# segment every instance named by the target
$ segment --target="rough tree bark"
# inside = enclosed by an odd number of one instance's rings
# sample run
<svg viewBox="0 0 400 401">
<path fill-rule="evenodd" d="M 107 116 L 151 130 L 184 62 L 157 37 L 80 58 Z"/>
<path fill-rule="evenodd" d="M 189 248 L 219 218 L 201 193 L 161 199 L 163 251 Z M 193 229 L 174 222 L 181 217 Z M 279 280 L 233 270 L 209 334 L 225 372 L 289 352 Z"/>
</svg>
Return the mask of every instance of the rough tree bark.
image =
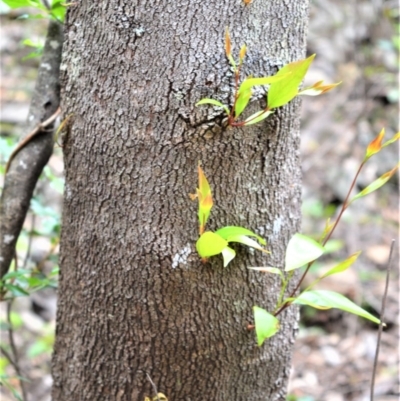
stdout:
<svg viewBox="0 0 400 401">
<path fill-rule="evenodd" d="M 241 129 L 221 130 L 222 112 L 208 107 L 196 108 L 195 104 L 201 97 L 212 97 L 227 102 L 232 97 L 231 72 L 223 50 L 224 30 L 229 25 L 236 53 L 243 42 L 249 46 L 244 68 L 248 74 L 259 76 L 276 72 L 279 65 L 305 56 L 305 35 L 308 7 L 308 0 L 255 1 L 247 7 L 238 0 L 168 0 L 140 1 L 106 0 L 98 2 L 80 2 L 72 6 L 68 14 L 62 67 L 62 108 L 65 115 L 74 113 L 74 121 L 64 144 L 66 177 L 61 246 L 61 270 L 55 351 L 53 359 L 53 399 L 58 401 L 83 400 L 144 400 L 144 396 L 155 397 L 145 371 L 170 401 L 189 400 L 243 401 L 284 400 L 297 321 L 297 310 L 290 308 L 280 316 L 282 330 L 263 347 L 257 348 L 254 333 L 246 328 L 252 321 L 252 305 L 271 309 L 278 294 L 277 278 L 248 270 L 251 265 L 282 266 L 287 241 L 300 225 L 300 187 L 298 101 L 279 111 L 268 123 Z M 213 230 L 224 225 L 242 225 L 266 237 L 271 254 L 268 258 L 237 246 L 238 256 L 227 268 L 223 268 L 221 258 L 215 257 L 203 265 L 194 250 L 198 234 L 197 204 L 188 198 L 197 185 L 197 164 L 200 159 L 211 184 L 215 204 L 208 227 Z M 261 99 L 252 103 L 253 113 L 260 105 Z"/>
</svg>

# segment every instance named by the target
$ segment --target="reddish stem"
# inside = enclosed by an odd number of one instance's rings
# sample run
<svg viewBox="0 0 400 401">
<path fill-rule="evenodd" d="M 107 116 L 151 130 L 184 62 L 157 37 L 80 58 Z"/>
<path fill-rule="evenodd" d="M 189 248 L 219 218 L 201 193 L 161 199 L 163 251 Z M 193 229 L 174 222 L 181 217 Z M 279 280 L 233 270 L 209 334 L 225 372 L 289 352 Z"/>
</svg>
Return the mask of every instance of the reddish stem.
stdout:
<svg viewBox="0 0 400 401">
<path fill-rule="evenodd" d="M 344 212 L 349 205 L 349 199 L 352 191 L 356 183 L 358 177 L 365 163 L 365 159 L 360 165 L 351 184 L 350 188 L 343 203 L 340 211 L 338 216 L 335 221 L 334 225 L 325 238 L 322 243 L 324 247 L 331 237 L 337 226 Z M 315 261 L 315 260 L 308 263 L 307 267 L 301 278 L 295 288 L 288 297 L 292 298 L 296 293 L 300 287 L 311 267 Z M 274 313 L 274 317 L 278 315 L 292 303 L 290 302 L 286 302 Z"/>
</svg>

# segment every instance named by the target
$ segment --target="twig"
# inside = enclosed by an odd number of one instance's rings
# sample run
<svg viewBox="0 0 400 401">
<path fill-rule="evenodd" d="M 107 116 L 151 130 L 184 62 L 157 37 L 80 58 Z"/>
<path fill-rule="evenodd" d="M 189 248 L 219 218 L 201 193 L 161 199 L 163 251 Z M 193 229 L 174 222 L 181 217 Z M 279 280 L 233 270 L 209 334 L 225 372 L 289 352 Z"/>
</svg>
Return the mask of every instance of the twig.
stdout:
<svg viewBox="0 0 400 401">
<path fill-rule="evenodd" d="M 391 261 L 395 242 L 394 238 L 391 243 L 390 252 L 387 264 L 386 271 L 386 280 L 384 294 L 383 294 L 381 310 L 380 315 L 380 322 L 378 332 L 377 343 L 371 380 L 370 395 L 370 401 L 374 401 L 374 389 L 375 385 L 376 373 L 378 361 L 379 350 L 381 341 L 381 337 L 383 329 L 384 323 L 383 323 L 386 304 L 387 298 L 388 288 L 390 279 L 390 275 Z"/>
<path fill-rule="evenodd" d="M 5 167 L 5 173 L 7 173 L 9 169 L 11 163 L 14 158 L 19 152 L 23 148 L 35 137 L 40 134 L 54 122 L 61 112 L 59 107 L 54 114 L 50 116 L 47 120 L 43 122 L 38 124 L 17 146 L 13 151 L 10 156 Z"/>
<path fill-rule="evenodd" d="M 5 357 L 8 361 L 14 368 L 16 370 L 18 368 L 14 361 L 12 357 L 6 350 L 3 346 L 0 345 L 0 351 Z"/>
<path fill-rule="evenodd" d="M 152 398 L 154 399 L 152 400 L 157 399 L 157 401 L 160 401 L 160 399 L 158 395 L 158 391 L 156 386 L 154 382 L 152 380 L 150 376 L 147 372 L 145 372 L 148 379 L 152 386 L 153 390 L 156 395 L 156 397 Z"/>
<path fill-rule="evenodd" d="M 343 214 L 346 210 L 350 204 L 349 201 L 351 194 L 356 183 L 359 175 L 361 171 L 365 164 L 365 159 L 360 165 L 353 179 L 344 201 L 343 201 L 341 209 L 332 227 L 322 243 L 324 247 L 331 237 L 337 226 Z M 294 297 L 301 285 L 309 271 L 315 260 L 313 260 L 307 264 L 307 266 L 305 270 L 297 284 L 288 297 L 290 298 Z M 290 302 L 286 302 L 278 308 L 274 313 L 274 316 L 277 316 L 291 304 Z"/>
<path fill-rule="evenodd" d="M 12 326 L 11 321 L 11 310 L 13 299 L 11 299 L 7 304 L 7 313 L 8 333 L 8 337 L 12 355 L 12 359 L 9 359 L 13 366 L 18 377 L 19 382 L 22 394 L 23 401 L 27 401 L 27 395 L 23 380 L 21 379 L 22 377 L 21 369 L 19 365 L 19 360 L 17 348 L 14 341 L 14 335 Z M 3 348 L 2 350 L 3 354 L 4 352 Z M 13 359 L 13 363 L 11 362 Z"/>
</svg>

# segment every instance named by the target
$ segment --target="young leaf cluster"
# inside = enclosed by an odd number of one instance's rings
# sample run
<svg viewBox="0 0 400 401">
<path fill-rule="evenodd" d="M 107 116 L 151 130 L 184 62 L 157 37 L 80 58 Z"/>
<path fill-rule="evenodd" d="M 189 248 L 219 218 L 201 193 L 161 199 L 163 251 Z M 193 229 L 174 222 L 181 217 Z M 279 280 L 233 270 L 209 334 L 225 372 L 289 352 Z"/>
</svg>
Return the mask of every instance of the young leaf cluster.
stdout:
<svg viewBox="0 0 400 401">
<path fill-rule="evenodd" d="M 226 226 L 214 232 L 205 230 L 206 223 L 209 217 L 213 203 L 210 185 L 202 169 L 199 164 L 198 168 L 199 186 L 194 194 L 190 195 L 193 200 L 197 198 L 198 202 L 199 238 L 196 244 L 196 251 L 205 263 L 209 257 L 222 254 L 224 267 L 225 267 L 235 258 L 236 252 L 228 245 L 231 243 L 239 243 L 258 250 L 268 253 L 261 245 L 267 245 L 264 239 L 248 229 L 238 226 Z"/>
<path fill-rule="evenodd" d="M 313 263 L 327 251 L 327 245 L 344 212 L 352 202 L 376 190 L 387 182 L 400 166 L 400 163 L 377 179 L 350 200 L 350 194 L 365 163 L 375 154 L 379 152 L 385 147 L 400 139 L 400 132 L 383 144 L 384 130 L 382 130 L 374 140 L 368 145 L 365 156 L 354 178 L 340 212 L 334 223 L 327 220 L 325 227 L 318 241 L 299 233 L 295 234 L 289 242 L 286 251 L 283 271 L 279 268 L 274 266 L 258 267 L 248 267 L 250 269 L 266 273 L 279 275 L 281 283 L 281 290 L 274 311 L 270 312 L 258 306 L 253 306 L 254 320 L 254 327 L 258 345 L 262 345 L 264 341 L 277 333 L 279 329 L 279 321 L 277 317 L 284 309 L 293 304 L 306 305 L 319 309 L 324 309 L 336 308 L 362 317 L 380 325 L 380 320 L 348 299 L 342 294 L 332 291 L 313 289 L 317 284 L 326 277 L 346 271 L 354 264 L 361 252 L 356 252 L 334 266 L 315 280 L 305 289 L 296 295 L 297 291 Z M 204 262 L 210 257 L 222 254 L 224 268 L 236 256 L 235 251 L 228 245 L 233 242 L 237 242 L 269 254 L 269 252 L 261 246 L 266 245 L 266 241 L 255 233 L 245 228 L 236 226 L 228 226 L 221 228 L 214 232 L 204 230 L 213 205 L 211 189 L 208 180 L 199 164 L 198 170 L 199 187 L 191 198 L 198 198 L 198 215 L 200 236 L 196 244 L 197 251 Z M 295 289 L 287 296 L 285 296 L 286 290 L 295 270 L 299 269 L 306 266 L 305 270 Z"/>
<path fill-rule="evenodd" d="M 242 46 L 239 53 L 239 60 L 237 64 L 232 56 L 231 47 L 231 41 L 228 29 L 225 34 L 225 52 L 234 72 L 234 97 L 233 104 L 231 108 L 217 100 L 208 98 L 201 99 L 196 105 L 203 105 L 208 104 L 222 108 L 227 115 L 228 122 L 228 126 L 239 127 L 255 124 L 265 119 L 273 113 L 276 108 L 283 106 L 299 95 L 306 95 L 315 96 L 326 92 L 340 84 L 323 85 L 322 80 L 309 87 L 299 91 L 299 87 L 309 67 L 315 56 L 313 55 L 306 59 L 290 63 L 286 65 L 274 75 L 265 77 L 255 78 L 251 76 L 245 78 L 239 85 L 240 77 L 240 71 L 247 49 L 245 45 Z M 245 119 L 239 119 L 249 103 L 252 95 L 253 88 L 257 86 L 265 86 L 269 84 L 269 89 L 266 101 L 266 107 L 254 113 Z"/>
<path fill-rule="evenodd" d="M 383 128 L 376 138 L 368 145 L 365 156 L 354 178 L 342 207 L 335 222 L 331 224 L 329 219 L 326 223 L 325 228 L 318 241 L 299 233 L 295 234 L 289 242 L 286 251 L 284 273 L 276 267 L 249 267 L 251 269 L 267 273 L 278 274 L 281 280 L 281 292 L 274 312 L 270 313 L 262 308 L 254 307 L 255 330 L 259 346 L 268 338 L 276 333 L 277 322 L 271 318 L 278 315 L 291 304 L 306 305 L 319 309 L 324 309 L 336 308 L 362 317 L 380 325 L 380 320 L 338 292 L 313 289 L 321 280 L 329 276 L 340 273 L 350 268 L 357 259 L 361 252 L 356 252 L 330 269 L 315 280 L 297 296 L 295 295 L 310 268 L 317 259 L 326 252 L 327 244 L 347 207 L 356 200 L 376 190 L 386 183 L 400 167 L 400 163 L 377 179 L 350 200 L 350 194 L 362 169 L 367 161 L 375 154 L 379 152 L 385 147 L 400 139 L 400 132 L 396 134 L 389 140 L 382 144 L 384 133 Z M 284 295 L 288 284 L 293 275 L 293 271 L 307 265 L 301 278 L 294 291 L 285 299 Z"/>
</svg>

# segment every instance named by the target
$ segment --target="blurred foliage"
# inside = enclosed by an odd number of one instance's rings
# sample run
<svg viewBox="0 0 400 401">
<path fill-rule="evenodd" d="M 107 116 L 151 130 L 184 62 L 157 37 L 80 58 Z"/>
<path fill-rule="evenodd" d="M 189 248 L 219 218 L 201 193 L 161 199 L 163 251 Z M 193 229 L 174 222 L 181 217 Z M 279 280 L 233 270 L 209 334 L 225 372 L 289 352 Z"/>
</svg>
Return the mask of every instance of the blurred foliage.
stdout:
<svg viewBox="0 0 400 401">
<path fill-rule="evenodd" d="M 46 166 L 40 178 L 40 186 L 31 201 L 29 219 L 36 223 L 29 229 L 25 226 L 21 232 L 16 248 L 18 257 L 18 270 L 14 260 L 10 269 L 0 282 L 0 293 L 4 302 L 11 302 L 18 297 L 28 297 L 33 293 L 49 288 L 56 289 L 58 284 L 58 247 L 61 223 L 60 218 L 60 213 L 50 206 L 46 198 L 41 192 L 40 188 L 50 188 L 58 194 L 62 194 L 64 186 L 64 179 L 56 174 L 50 166 Z M 5 357 L 5 353 L 12 358 L 14 354 L 9 342 L 10 336 L 14 336 L 18 329 L 19 334 L 24 327 L 24 319 L 17 307 L 0 320 L 0 331 L 2 340 L 1 344 L 2 354 L 0 358 L 0 380 L 4 387 L 2 391 L 7 391 L 15 400 L 24 400 L 20 387 L 21 381 L 29 382 L 29 377 L 20 377 L 16 374 L 9 358 Z M 24 366 L 35 366 L 39 363 L 50 360 L 55 336 L 54 324 L 46 323 L 35 334 L 30 333 L 28 337 L 22 336 L 23 345 L 18 347 L 19 359 Z M 0 177 L 4 177 L 6 161 L 19 140 L 14 135 L 0 137 Z M 36 237 L 48 239 L 49 248 L 43 259 L 36 263 L 31 260 L 31 242 Z M 2 189 L 2 181 L 0 181 L 0 192 Z M 49 266 L 53 266 L 48 273 Z"/>
</svg>

